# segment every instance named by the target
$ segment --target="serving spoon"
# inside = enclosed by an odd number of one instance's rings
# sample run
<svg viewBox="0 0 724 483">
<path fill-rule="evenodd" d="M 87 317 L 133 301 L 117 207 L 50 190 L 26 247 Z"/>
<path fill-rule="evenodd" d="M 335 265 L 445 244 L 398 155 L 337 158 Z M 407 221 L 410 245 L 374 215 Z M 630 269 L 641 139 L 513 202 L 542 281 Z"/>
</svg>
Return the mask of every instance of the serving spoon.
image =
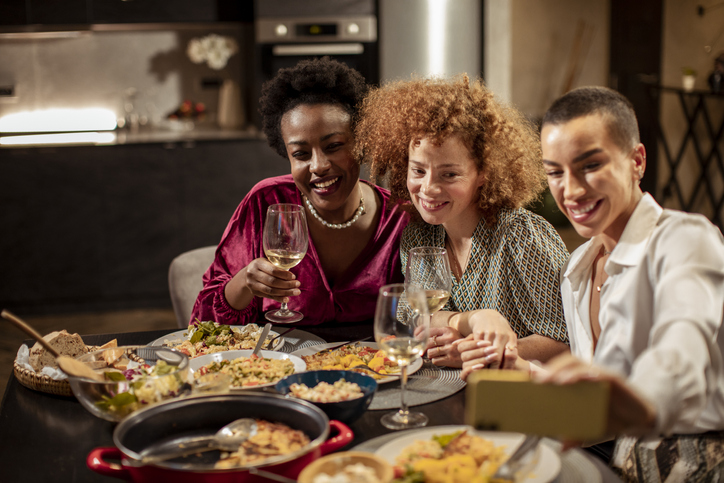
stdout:
<svg viewBox="0 0 724 483">
<path fill-rule="evenodd" d="M 242 443 L 257 433 L 257 425 L 255 420 L 250 418 L 240 418 L 226 425 L 220 429 L 212 436 L 153 446 L 142 451 L 140 455 L 142 464 L 154 464 L 173 459 L 213 450 L 218 450 L 231 452 L 238 451 Z"/>
<path fill-rule="evenodd" d="M 90 379 L 101 382 L 104 382 L 104 377 L 82 362 L 68 356 L 62 355 L 46 341 L 41 334 L 24 321 L 7 310 L 3 310 L 0 315 L 4 318 L 39 342 L 48 352 L 53 355 L 61 370 L 67 374 L 76 377 L 81 377 Z"/>
</svg>

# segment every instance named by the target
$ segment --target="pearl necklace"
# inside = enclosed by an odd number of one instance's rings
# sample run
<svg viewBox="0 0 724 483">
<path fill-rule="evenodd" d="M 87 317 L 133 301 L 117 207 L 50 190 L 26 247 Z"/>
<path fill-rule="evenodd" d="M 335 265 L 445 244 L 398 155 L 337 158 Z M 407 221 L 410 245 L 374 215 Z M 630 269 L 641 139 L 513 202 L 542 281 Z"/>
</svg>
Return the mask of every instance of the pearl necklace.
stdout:
<svg viewBox="0 0 724 483">
<path fill-rule="evenodd" d="M 321 217 L 306 196 L 302 195 L 304 199 L 305 203 L 309 210 L 311 214 L 325 226 L 329 228 L 336 229 L 341 229 L 346 228 L 350 226 L 356 222 L 365 211 L 364 200 L 362 196 L 360 199 L 360 205 L 356 211 L 352 219 L 344 223 L 337 224 L 328 222 Z"/>
</svg>

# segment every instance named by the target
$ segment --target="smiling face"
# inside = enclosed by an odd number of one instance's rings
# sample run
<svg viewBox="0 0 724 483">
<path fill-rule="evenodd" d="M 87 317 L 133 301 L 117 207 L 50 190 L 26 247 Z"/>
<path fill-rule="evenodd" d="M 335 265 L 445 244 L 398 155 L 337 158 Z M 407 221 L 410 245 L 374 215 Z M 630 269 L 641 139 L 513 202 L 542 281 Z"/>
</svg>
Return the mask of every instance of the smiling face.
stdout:
<svg viewBox="0 0 724 483">
<path fill-rule="evenodd" d="M 349 211 L 357 210 L 359 199 L 350 200 L 350 194 L 354 191 L 359 179 L 359 166 L 352 156 L 353 142 L 353 134 L 351 130 L 351 118 L 348 112 L 341 106 L 329 104 L 301 104 L 284 114 L 281 120 L 281 131 L 291 165 L 291 172 L 298 188 L 306 196 L 325 219 L 330 222 L 341 222 L 350 216 Z"/>
<path fill-rule="evenodd" d="M 442 145 L 435 145 L 427 139 L 414 141 L 410 144 L 407 177 L 407 186 L 413 204 L 425 222 L 436 225 L 442 224 L 450 234 L 450 228 L 474 229 L 481 216 L 477 204 L 484 179 L 468 149 L 456 135 L 446 138 Z"/>
<path fill-rule="evenodd" d="M 541 134 L 543 160 L 551 192 L 558 206 L 579 234 L 588 238 L 602 234 L 612 240 L 615 245 L 642 195 L 639 183 L 645 169 L 645 148 L 640 142 L 628 149 L 622 147 L 612 141 L 606 122 L 601 115 L 593 114 L 576 118 L 562 124 L 544 124 Z"/>
</svg>

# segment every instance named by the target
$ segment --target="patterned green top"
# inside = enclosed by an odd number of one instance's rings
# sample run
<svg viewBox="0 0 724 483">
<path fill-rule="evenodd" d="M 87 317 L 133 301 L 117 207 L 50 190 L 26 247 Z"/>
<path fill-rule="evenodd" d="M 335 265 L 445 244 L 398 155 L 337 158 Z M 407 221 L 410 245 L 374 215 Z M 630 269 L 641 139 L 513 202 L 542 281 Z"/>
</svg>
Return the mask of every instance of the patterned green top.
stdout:
<svg viewBox="0 0 724 483">
<path fill-rule="evenodd" d="M 454 276 L 451 298 L 441 310 L 462 312 L 480 309 L 495 309 L 504 315 L 519 338 L 537 333 L 568 344 L 568 339 L 562 306 L 559 284 L 559 274 L 561 267 L 568 257 L 568 252 L 558 233 L 545 219 L 525 209 L 502 209 L 499 214 L 497 224 L 490 228 L 482 218 L 472 236 L 472 246 L 466 270 L 459 281 Z M 423 246 L 445 247 L 446 233 L 442 225 L 432 225 L 419 221 L 408 224 L 403 233 L 401 241 L 401 256 L 403 271 L 406 265 L 408 252 L 412 248 Z"/>
</svg>

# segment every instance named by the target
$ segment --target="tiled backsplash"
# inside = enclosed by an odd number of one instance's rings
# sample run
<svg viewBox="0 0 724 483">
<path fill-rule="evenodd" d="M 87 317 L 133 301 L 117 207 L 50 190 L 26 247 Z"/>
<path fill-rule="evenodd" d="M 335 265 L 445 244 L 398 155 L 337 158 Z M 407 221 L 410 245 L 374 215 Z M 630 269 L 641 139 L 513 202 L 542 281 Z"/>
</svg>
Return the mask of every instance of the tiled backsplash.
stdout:
<svg viewBox="0 0 724 483">
<path fill-rule="evenodd" d="M 244 24 L 221 24 L 217 27 L 207 25 L 165 30 L 87 31 L 70 38 L 0 38 L 0 87 L 13 87 L 13 96 L 0 96 L 0 117 L 10 113 L 58 108 L 84 108 L 99 107 L 113 110 L 119 119 L 127 118 L 128 101 L 132 102 L 135 115 L 151 124 L 163 119 L 186 99 L 206 104 L 211 123 L 217 113 L 219 90 L 213 86 L 216 81 L 232 80 L 240 84 L 243 93 L 249 91 L 246 87 L 252 78 L 251 41 L 251 27 Z M 193 64 L 186 54 L 187 45 L 192 38 L 205 36 L 210 33 L 233 37 L 241 47 L 222 70 L 213 70 L 205 64 Z M 127 95 L 136 92 L 135 98 Z"/>
</svg>

